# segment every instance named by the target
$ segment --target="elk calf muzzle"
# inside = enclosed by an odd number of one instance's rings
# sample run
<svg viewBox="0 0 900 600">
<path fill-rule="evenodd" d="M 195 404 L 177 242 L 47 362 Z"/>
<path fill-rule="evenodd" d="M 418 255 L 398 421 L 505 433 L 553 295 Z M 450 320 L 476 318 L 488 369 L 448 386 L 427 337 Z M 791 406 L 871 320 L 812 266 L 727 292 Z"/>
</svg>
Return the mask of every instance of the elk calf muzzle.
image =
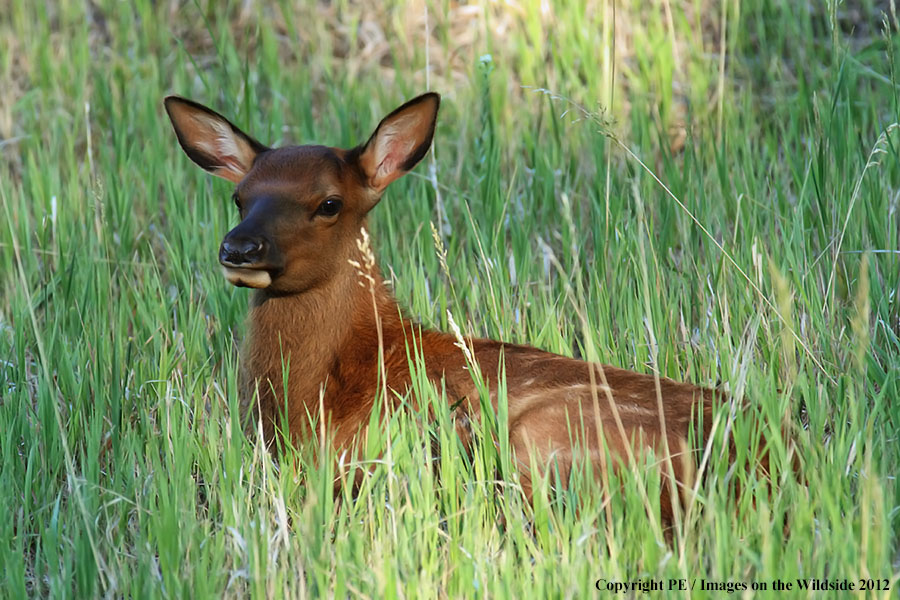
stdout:
<svg viewBox="0 0 900 600">
<path fill-rule="evenodd" d="M 222 265 L 226 267 L 232 267 L 241 268 L 252 267 L 260 262 L 264 255 L 265 251 L 265 242 L 260 238 L 253 238 L 245 236 L 235 236 L 229 235 L 223 241 L 220 247 L 219 258 Z"/>
<path fill-rule="evenodd" d="M 240 287 L 263 288 L 267 287 L 272 283 L 271 275 L 266 268 L 265 262 L 268 246 L 263 238 L 233 233 L 227 235 L 220 246 L 219 257 L 225 278 L 234 285 Z"/>
</svg>

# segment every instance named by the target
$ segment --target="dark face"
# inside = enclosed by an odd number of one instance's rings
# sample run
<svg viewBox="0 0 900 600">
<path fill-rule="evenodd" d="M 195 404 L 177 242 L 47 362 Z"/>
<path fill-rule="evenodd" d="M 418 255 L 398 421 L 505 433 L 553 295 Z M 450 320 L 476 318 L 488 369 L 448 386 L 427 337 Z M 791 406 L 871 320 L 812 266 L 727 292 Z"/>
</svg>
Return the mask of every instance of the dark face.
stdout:
<svg viewBox="0 0 900 600">
<path fill-rule="evenodd" d="M 234 199 L 242 221 L 224 237 L 219 251 L 219 259 L 227 279 L 235 285 L 265 289 L 278 294 L 301 293 L 322 283 L 339 268 L 345 266 L 356 246 L 365 217 L 378 201 L 387 185 L 413 168 L 426 153 L 432 140 L 439 102 L 438 94 L 428 93 L 411 100 L 384 118 L 366 143 L 350 151 L 314 145 L 269 149 L 241 131 L 221 115 L 192 101 L 176 97 L 167 97 L 165 104 L 180 144 L 188 156 L 205 170 L 235 183 Z"/>
<path fill-rule="evenodd" d="M 257 156 L 251 169 L 235 188 L 234 199 L 242 221 L 225 236 L 218 255 L 226 277 L 234 285 L 269 289 L 274 292 L 295 293 L 314 287 L 349 258 L 347 250 L 358 235 L 366 214 L 373 205 L 356 159 L 347 160 L 347 151 L 321 146 L 294 146 L 263 152 Z"/>
</svg>

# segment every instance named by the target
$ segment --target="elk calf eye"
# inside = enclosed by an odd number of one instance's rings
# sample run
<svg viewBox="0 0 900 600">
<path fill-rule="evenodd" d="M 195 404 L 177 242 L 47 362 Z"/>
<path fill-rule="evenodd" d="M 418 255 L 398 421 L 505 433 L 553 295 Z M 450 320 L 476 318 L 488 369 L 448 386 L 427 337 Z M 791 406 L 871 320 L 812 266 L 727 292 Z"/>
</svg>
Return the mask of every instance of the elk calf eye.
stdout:
<svg viewBox="0 0 900 600">
<path fill-rule="evenodd" d="M 338 214 L 342 207 L 342 201 L 337 198 L 328 198 L 321 203 L 317 209 L 315 214 L 319 216 L 332 217 Z"/>
</svg>

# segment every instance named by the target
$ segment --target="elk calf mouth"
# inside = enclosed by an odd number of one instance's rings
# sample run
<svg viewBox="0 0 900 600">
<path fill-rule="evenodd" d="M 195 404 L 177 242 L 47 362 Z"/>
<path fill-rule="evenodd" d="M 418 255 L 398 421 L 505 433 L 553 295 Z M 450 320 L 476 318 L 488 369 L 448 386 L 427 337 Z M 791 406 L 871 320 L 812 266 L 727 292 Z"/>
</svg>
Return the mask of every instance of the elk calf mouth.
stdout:
<svg viewBox="0 0 900 600">
<path fill-rule="evenodd" d="M 268 287 L 272 282 L 272 278 L 268 271 L 263 270 L 240 268 L 228 267 L 222 266 L 223 274 L 230 283 L 238 287 L 247 287 L 260 289 Z"/>
</svg>

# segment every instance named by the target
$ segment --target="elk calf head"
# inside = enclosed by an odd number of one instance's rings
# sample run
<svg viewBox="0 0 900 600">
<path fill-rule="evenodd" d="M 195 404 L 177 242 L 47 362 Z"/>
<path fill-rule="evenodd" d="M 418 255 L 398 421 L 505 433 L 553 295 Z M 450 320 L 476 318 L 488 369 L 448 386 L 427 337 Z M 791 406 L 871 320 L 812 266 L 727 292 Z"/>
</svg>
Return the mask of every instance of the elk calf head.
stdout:
<svg viewBox="0 0 900 600">
<path fill-rule="evenodd" d="M 269 148 L 243 132 L 220 114 L 190 100 L 173 96 L 166 98 L 165 105 L 179 141 L 186 154 L 198 165 L 213 174 L 236 183 L 233 199 L 240 212 L 241 222 L 225 236 L 220 247 L 219 259 L 227 279 L 234 285 L 266 289 L 279 294 L 302 292 L 322 284 L 339 267 L 346 263 L 367 213 L 375 206 L 387 185 L 413 168 L 424 156 L 431 145 L 440 99 L 436 93 L 427 93 L 404 104 L 383 119 L 367 142 L 351 150 L 315 145 Z"/>
</svg>

